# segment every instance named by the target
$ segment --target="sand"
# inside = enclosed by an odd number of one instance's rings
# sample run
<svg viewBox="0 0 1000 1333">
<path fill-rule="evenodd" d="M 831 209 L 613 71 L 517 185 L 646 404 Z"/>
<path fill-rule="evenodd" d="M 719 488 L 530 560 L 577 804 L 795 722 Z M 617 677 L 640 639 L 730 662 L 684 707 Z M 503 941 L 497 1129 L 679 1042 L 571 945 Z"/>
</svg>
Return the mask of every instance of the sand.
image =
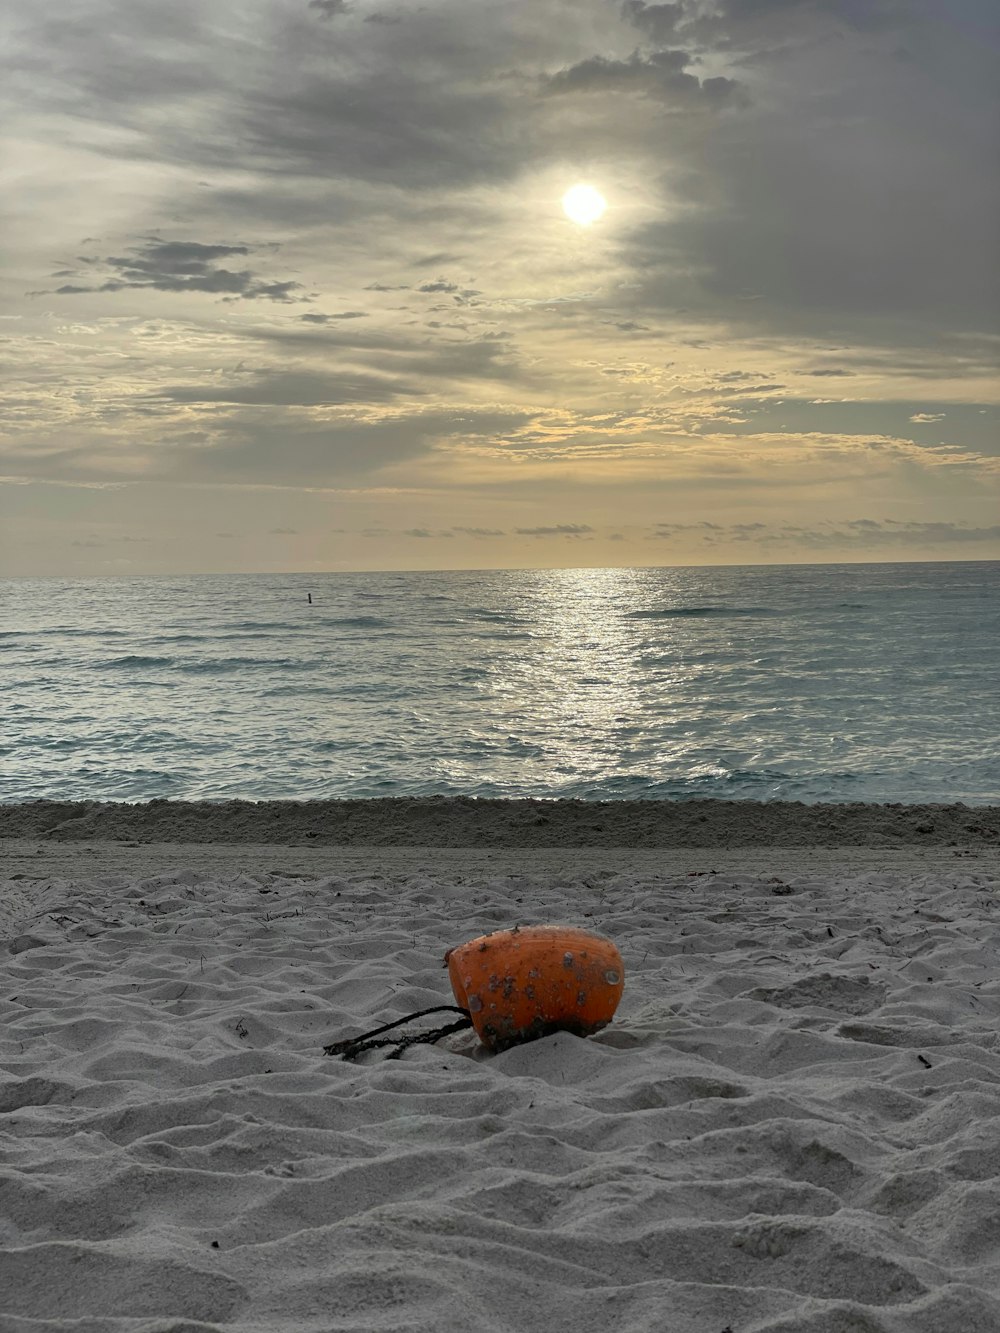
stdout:
<svg viewBox="0 0 1000 1333">
<path fill-rule="evenodd" d="M 515 841 L 523 809 L 486 810 L 479 828 L 463 806 L 425 801 L 423 821 L 393 802 L 367 812 L 374 845 L 334 840 L 317 807 L 289 803 L 264 832 L 255 807 L 30 806 L 0 809 L 0 1016 L 0 1331 L 172 1333 L 357 1330 L 709 1333 L 995 1333 L 1000 1327 L 1000 861 L 992 835 L 998 811 L 954 807 L 790 807 L 787 827 L 770 807 L 729 806 L 708 814 L 724 832 L 716 845 L 583 846 L 559 842 L 584 816 L 549 806 L 550 845 Z M 561 1033 L 493 1057 L 464 1032 L 389 1060 L 374 1051 L 353 1064 L 321 1055 L 323 1044 L 451 997 L 442 953 L 483 930 L 542 921 L 578 923 L 614 938 L 626 962 L 626 991 L 613 1025 L 588 1040 Z M 632 812 L 603 806 L 594 821 L 627 829 Z M 935 820 L 936 841 L 914 827 Z"/>
<path fill-rule="evenodd" d="M 329 846 L 386 846 L 550 848 L 652 848 L 805 847 L 1000 846 L 1000 806 L 865 804 L 808 805 L 798 802 L 657 801 L 495 800 L 438 797 L 365 800 L 178 802 L 159 800 L 143 804 L 35 801 L 0 807 L 0 838 L 36 838 L 50 841 L 125 840 L 191 843 L 278 843 Z"/>
</svg>

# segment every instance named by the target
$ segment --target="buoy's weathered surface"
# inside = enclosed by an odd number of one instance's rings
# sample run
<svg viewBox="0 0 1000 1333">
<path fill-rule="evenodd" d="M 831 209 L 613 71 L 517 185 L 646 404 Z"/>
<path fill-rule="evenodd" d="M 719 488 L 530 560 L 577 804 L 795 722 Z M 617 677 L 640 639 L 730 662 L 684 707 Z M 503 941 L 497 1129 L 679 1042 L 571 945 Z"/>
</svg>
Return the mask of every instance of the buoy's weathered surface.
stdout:
<svg viewBox="0 0 1000 1333">
<path fill-rule="evenodd" d="M 495 1052 L 563 1029 L 583 1037 L 601 1029 L 612 1019 L 624 989 L 624 967 L 618 948 L 608 939 L 577 928 L 557 925 L 543 925 L 496 931 L 449 950 L 445 957 L 457 1003 L 468 1011 L 481 1042 Z"/>
</svg>

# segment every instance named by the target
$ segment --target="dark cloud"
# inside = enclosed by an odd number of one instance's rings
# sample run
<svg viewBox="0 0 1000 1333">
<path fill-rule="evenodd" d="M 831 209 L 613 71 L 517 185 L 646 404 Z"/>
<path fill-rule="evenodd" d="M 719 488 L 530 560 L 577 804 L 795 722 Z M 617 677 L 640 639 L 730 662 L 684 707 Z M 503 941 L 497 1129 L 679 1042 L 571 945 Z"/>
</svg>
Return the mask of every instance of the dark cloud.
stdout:
<svg viewBox="0 0 1000 1333">
<path fill-rule="evenodd" d="M 170 385 L 152 396 L 178 403 L 221 403 L 250 405 L 317 406 L 356 403 L 388 403 L 402 396 L 420 396 L 424 391 L 412 384 L 362 373 L 320 373 L 303 370 L 258 372 L 249 382 L 242 379 L 226 385 Z"/>
<path fill-rule="evenodd" d="M 719 104 L 730 98 L 740 87 L 736 81 L 720 75 L 701 80 L 685 71 L 693 59 L 689 52 L 681 50 L 663 50 L 644 56 L 636 52 L 626 60 L 609 59 L 601 55 L 591 57 L 542 80 L 543 91 L 550 95 L 583 94 L 636 93 L 673 106 L 681 106 L 693 99 Z"/>
<path fill-rule="evenodd" d="M 829 369 L 816 369 L 805 372 L 806 374 L 816 377 L 844 377 L 853 376 L 856 372 L 841 368 L 831 368 Z"/>
<path fill-rule="evenodd" d="M 1000 536 L 1000 524 L 989 526 L 976 526 L 960 523 L 940 521 L 903 521 L 858 519 L 843 524 L 814 529 L 789 528 L 780 530 L 794 536 L 796 542 L 816 548 L 856 544 L 873 548 L 896 547 L 928 547 L 996 541 Z"/>
<path fill-rule="evenodd" d="M 863 22 L 858 4 L 729 4 L 718 20 L 731 39 L 761 32 L 749 104 L 740 116 L 722 117 L 697 145 L 674 144 L 668 190 L 685 198 L 686 207 L 642 224 L 623 240 L 621 260 L 637 277 L 636 315 L 677 306 L 731 323 L 872 343 L 913 336 L 916 330 L 993 331 L 1000 306 L 1000 268 L 995 241 L 1000 205 L 1000 177 L 992 168 L 1000 135 L 999 82 L 988 71 L 992 61 L 970 18 L 977 6 L 971 1 L 939 14 L 923 6 L 877 5 L 882 23 Z M 885 42 L 888 25 L 920 58 L 901 60 Z M 789 46 L 784 30 L 791 15 L 803 40 Z"/>
<path fill-rule="evenodd" d="M 389 465 L 430 455 L 439 442 L 481 436 L 489 438 L 524 424 L 524 414 L 483 411 L 429 411 L 389 416 L 379 422 L 345 416 L 327 422 L 304 417 L 293 408 L 264 406 L 250 411 L 235 408 L 227 417 L 212 421 L 213 437 L 209 445 L 202 441 L 162 446 L 150 461 L 151 474 L 167 479 L 186 477 L 196 481 L 288 486 L 327 485 L 373 477 Z"/>
<path fill-rule="evenodd" d="M 322 325 L 337 320 L 346 320 L 367 317 L 368 312 L 364 311 L 347 310 L 333 314 L 309 313 L 298 316 L 299 320 L 303 322 Z"/>
<path fill-rule="evenodd" d="M 411 260 L 411 264 L 415 267 L 435 267 L 443 264 L 456 263 L 460 256 L 445 252 L 438 252 Z"/>
<path fill-rule="evenodd" d="M 327 20 L 349 12 L 350 8 L 345 0 L 309 0 L 309 9 L 319 11 L 322 17 Z"/>
<path fill-rule="evenodd" d="M 705 544 L 721 546 L 737 543 L 750 543 L 766 548 L 826 550 L 849 549 L 922 548 L 991 542 L 1000 538 L 1000 525 L 978 526 L 953 522 L 878 520 L 861 518 L 826 523 L 810 527 L 796 524 L 766 524 L 759 521 L 724 525 L 706 522 L 660 524 L 648 535 L 649 539 L 671 540 L 700 534 Z"/>
<path fill-rule="evenodd" d="M 154 237 L 133 248 L 125 256 L 108 256 L 97 264 L 112 275 L 96 286 L 64 285 L 56 289 L 57 294 L 75 294 L 88 291 L 115 292 L 128 289 L 150 289 L 167 292 L 198 292 L 243 299 L 261 299 L 283 302 L 295 300 L 294 292 L 301 290 L 300 284 L 294 281 L 268 282 L 246 268 L 235 270 L 219 266 L 217 260 L 248 256 L 250 248 L 243 245 L 206 244 L 187 241 L 167 241 Z"/>
<path fill-rule="evenodd" d="M 288 85 L 269 84 L 253 99 L 234 105 L 232 133 L 247 146 L 250 162 L 271 177 L 362 180 L 423 193 L 439 188 L 465 186 L 515 177 L 524 167 L 527 146 L 538 134 L 529 123 L 521 134 L 514 132 L 514 125 L 528 120 L 527 114 L 512 107 L 507 90 L 459 76 L 459 69 L 437 68 L 431 51 L 424 51 L 419 62 L 398 52 L 377 75 L 360 67 L 353 75 L 345 65 L 290 69 Z M 221 149 L 210 152 L 208 164 L 222 168 L 225 155 Z M 206 153 L 195 144 L 188 151 Z"/>
<path fill-rule="evenodd" d="M 751 0 L 724 0 L 719 9 L 697 28 L 704 35 L 723 45 L 747 43 L 754 39 L 787 37 L 798 23 L 813 31 L 819 25 L 838 25 L 859 30 L 880 32 L 904 25 L 913 7 L 911 0 L 818 0 Z"/>
<path fill-rule="evenodd" d="M 658 539 L 669 540 L 681 534 L 697 532 L 702 534 L 719 532 L 723 531 L 720 525 L 707 521 L 700 521 L 691 523 L 669 522 L 658 523 L 655 528 L 649 535 L 651 539 Z"/>
<path fill-rule="evenodd" d="M 715 390 L 720 396 L 737 397 L 753 397 L 782 390 L 785 386 L 781 383 L 769 382 L 763 382 L 755 384 L 741 384 Z"/>
<path fill-rule="evenodd" d="M 349 358 L 353 363 L 366 362 L 375 373 L 393 376 L 407 375 L 422 377 L 428 390 L 438 381 L 471 379 L 516 380 L 522 372 L 513 347 L 505 336 L 493 333 L 477 337 L 428 336 L 416 330 L 391 331 L 356 325 L 352 322 L 341 327 L 321 326 L 306 328 L 289 327 L 256 329 L 242 334 L 246 338 L 270 345 L 274 349 L 327 358 L 335 352 Z"/>
<path fill-rule="evenodd" d="M 515 534 L 535 537 L 548 536 L 555 536 L 578 537 L 593 533 L 594 529 L 590 525 L 584 524 L 560 524 L 549 526 L 525 527 L 514 528 Z"/>
<path fill-rule="evenodd" d="M 686 17 L 684 7 L 682 3 L 648 4 L 640 0 L 625 0 L 622 9 L 623 18 L 648 36 L 653 43 L 663 43 L 672 40 L 678 27 Z"/>
</svg>

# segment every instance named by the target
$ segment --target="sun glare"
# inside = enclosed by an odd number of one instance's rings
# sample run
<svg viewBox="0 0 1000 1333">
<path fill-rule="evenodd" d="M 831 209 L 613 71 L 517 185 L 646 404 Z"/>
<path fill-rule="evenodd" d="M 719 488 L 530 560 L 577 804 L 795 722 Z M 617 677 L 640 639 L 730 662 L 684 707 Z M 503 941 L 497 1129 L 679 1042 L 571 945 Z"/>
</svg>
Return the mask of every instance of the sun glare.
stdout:
<svg viewBox="0 0 1000 1333">
<path fill-rule="evenodd" d="M 605 198 L 592 186 L 585 184 L 577 184 L 569 189 L 562 198 L 562 206 L 567 216 L 575 223 L 581 226 L 588 226 L 600 218 L 607 207 Z"/>
</svg>

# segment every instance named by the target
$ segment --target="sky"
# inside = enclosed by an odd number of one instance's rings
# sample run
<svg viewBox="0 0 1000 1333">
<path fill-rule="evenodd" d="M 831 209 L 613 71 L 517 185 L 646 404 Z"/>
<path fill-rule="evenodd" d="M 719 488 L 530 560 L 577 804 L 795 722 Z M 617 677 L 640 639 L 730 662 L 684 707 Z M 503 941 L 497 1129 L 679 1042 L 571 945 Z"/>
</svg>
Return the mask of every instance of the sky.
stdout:
<svg viewBox="0 0 1000 1333">
<path fill-rule="evenodd" d="M 0 574 L 42 575 L 729 564 L 1000 558 L 1000 69 L 1000 15 L 990 0 L 136 0 L 7 0 L 0 23 L 0 238 Z M 562 197 L 580 183 L 599 192 L 607 208 L 587 226 L 566 216 Z"/>
</svg>

